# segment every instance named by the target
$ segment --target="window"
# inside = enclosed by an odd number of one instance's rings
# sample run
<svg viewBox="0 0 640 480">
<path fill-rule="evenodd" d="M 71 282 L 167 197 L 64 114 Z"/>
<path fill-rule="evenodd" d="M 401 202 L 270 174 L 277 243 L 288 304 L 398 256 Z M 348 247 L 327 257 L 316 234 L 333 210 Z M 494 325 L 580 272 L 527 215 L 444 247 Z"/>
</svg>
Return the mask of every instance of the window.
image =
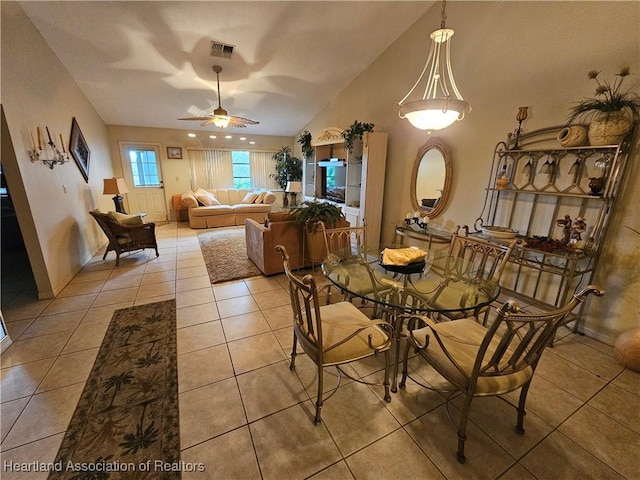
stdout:
<svg viewBox="0 0 640 480">
<path fill-rule="evenodd" d="M 250 156 L 249 151 L 232 151 L 233 179 L 233 188 L 242 189 L 247 189 L 251 188 L 251 179 Z"/>
<path fill-rule="evenodd" d="M 154 150 L 138 149 L 129 149 L 129 158 L 130 160 L 134 186 L 137 187 L 160 187 L 160 184 L 156 154 Z"/>
</svg>

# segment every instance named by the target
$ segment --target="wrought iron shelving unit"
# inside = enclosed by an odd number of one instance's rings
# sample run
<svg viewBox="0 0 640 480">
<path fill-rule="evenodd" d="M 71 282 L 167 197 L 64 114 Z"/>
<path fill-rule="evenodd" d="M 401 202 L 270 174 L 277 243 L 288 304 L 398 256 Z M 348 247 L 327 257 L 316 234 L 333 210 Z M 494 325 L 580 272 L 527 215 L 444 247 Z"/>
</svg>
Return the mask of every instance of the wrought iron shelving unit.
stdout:
<svg viewBox="0 0 640 480">
<path fill-rule="evenodd" d="M 513 149 L 513 139 L 498 143 L 495 148 L 490 177 L 482 213 L 476 221 L 474 234 L 482 234 L 482 226 L 500 226 L 517 230 L 523 242 L 512 254 L 508 268 L 501 276 L 502 289 L 529 300 L 543 307 L 557 307 L 566 303 L 577 288 L 590 284 L 596 269 L 602 245 L 605 240 L 610 221 L 631 148 L 634 131 L 630 132 L 618 145 L 561 147 L 556 138 L 562 127 L 550 127 L 525 134 L 518 139 L 518 149 Z M 530 238 L 558 239 L 563 236 L 561 221 L 567 215 L 573 220 L 580 216 L 586 220 L 587 228 L 582 235 L 582 242 L 560 246 L 550 240 L 533 247 Z M 584 307 L 583 303 L 575 317 L 574 332 L 578 328 Z M 507 177 L 506 186 L 498 185 L 498 177 Z M 540 248 L 556 246 L 546 252 Z M 491 241 L 500 242 L 504 241 L 491 237 Z"/>
</svg>

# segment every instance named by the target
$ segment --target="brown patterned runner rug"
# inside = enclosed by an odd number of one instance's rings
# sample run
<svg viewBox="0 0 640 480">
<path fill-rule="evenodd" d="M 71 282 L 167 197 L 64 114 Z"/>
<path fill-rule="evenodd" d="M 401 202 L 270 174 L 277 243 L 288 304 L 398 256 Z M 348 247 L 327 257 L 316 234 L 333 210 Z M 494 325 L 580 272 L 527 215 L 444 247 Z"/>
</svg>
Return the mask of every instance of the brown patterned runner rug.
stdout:
<svg viewBox="0 0 640 480">
<path fill-rule="evenodd" d="M 177 372 L 176 345 L 176 305 L 174 299 L 114 311 L 112 319 L 53 466 L 55 471 L 50 472 L 48 479 L 180 479 L 181 475 Z"/>
</svg>

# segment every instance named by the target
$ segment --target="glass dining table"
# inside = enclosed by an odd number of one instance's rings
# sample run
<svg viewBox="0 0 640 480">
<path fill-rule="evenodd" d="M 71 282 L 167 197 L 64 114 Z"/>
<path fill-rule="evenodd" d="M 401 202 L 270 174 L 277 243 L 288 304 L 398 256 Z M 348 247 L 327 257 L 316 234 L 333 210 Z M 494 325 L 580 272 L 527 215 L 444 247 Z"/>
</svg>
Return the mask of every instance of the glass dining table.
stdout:
<svg viewBox="0 0 640 480">
<path fill-rule="evenodd" d="M 484 279 L 482 271 L 465 259 L 441 253 L 422 251 L 423 256 L 412 254 L 408 258 L 418 258 L 412 261 L 387 263 L 389 259 L 383 254 L 385 248 L 400 252 L 408 247 L 393 245 L 381 245 L 372 247 L 360 248 L 352 246 L 339 252 L 330 253 L 322 264 L 323 275 L 348 298 L 361 298 L 364 304 L 373 305 L 373 318 L 383 318 L 394 326 L 395 359 L 392 391 L 396 393 L 401 341 L 405 334 L 405 325 L 410 317 L 416 315 L 425 315 L 437 321 L 447 321 L 460 318 L 476 316 L 496 300 L 500 292 L 499 284 L 491 279 Z"/>
</svg>

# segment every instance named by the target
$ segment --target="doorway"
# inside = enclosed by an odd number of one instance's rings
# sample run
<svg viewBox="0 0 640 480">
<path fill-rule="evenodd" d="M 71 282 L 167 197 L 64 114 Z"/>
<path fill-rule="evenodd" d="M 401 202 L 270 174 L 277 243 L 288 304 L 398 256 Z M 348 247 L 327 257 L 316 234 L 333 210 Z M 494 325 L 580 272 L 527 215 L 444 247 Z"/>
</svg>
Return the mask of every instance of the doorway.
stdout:
<svg viewBox="0 0 640 480">
<path fill-rule="evenodd" d="M 32 295 L 37 299 L 37 288 L 16 214 L 14 206 L 2 168 L 2 164 L 0 161 L 0 207 L 1 211 L 0 224 L 1 229 L 0 236 L 0 266 L 1 276 L 0 304 L 6 305 L 18 296 Z"/>
<path fill-rule="evenodd" d="M 146 216 L 145 220 L 151 222 L 163 222 L 168 221 L 167 208 L 167 201 L 165 196 L 160 159 L 160 144 L 149 144 L 127 143 L 121 142 L 120 147 L 124 178 L 129 190 L 127 197 L 129 205 L 129 213 L 135 214 L 145 212 Z"/>
</svg>

